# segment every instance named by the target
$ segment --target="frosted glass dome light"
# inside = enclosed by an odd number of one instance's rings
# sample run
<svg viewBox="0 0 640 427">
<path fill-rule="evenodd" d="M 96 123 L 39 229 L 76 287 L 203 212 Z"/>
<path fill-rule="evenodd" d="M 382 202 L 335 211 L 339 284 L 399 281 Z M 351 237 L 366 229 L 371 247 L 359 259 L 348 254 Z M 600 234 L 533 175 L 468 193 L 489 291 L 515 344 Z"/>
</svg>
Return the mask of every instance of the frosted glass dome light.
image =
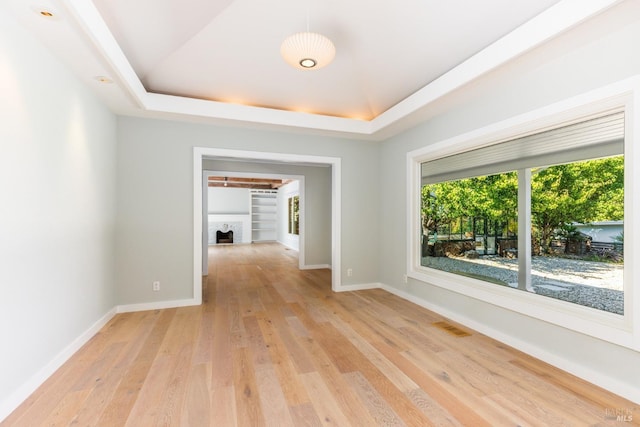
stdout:
<svg viewBox="0 0 640 427">
<path fill-rule="evenodd" d="M 292 35 L 285 39 L 281 46 L 281 55 L 287 63 L 296 68 L 305 70 L 322 68 L 332 62 L 336 52 L 333 43 L 326 37 L 318 33 L 306 32 L 301 32 Z"/>
</svg>

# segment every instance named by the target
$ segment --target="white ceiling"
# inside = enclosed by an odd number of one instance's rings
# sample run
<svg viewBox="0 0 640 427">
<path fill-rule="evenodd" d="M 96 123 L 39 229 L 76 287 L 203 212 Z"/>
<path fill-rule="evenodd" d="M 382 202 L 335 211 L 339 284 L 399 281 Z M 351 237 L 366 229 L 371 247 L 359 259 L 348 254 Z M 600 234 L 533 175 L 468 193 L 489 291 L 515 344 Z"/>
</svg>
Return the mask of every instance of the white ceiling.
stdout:
<svg viewBox="0 0 640 427">
<path fill-rule="evenodd" d="M 376 0 L 93 0 L 45 0 L 32 3 L 28 0 L 4 0 L 15 16 L 98 93 L 107 105 L 118 114 L 198 119 L 216 123 L 277 128 L 290 128 L 376 139 L 401 131 L 411 122 L 405 119 L 450 92 L 574 26 L 614 4 L 617 0 L 403 0 L 395 2 Z M 333 40 L 337 52 L 334 61 L 323 69 L 304 71 L 291 68 L 279 55 L 280 44 L 290 34 L 306 30 L 308 17 L 309 30 L 321 33 Z M 98 83 L 95 76 L 108 76 L 113 84 Z M 53 11 L 54 18 L 41 17 L 40 10 Z"/>
</svg>

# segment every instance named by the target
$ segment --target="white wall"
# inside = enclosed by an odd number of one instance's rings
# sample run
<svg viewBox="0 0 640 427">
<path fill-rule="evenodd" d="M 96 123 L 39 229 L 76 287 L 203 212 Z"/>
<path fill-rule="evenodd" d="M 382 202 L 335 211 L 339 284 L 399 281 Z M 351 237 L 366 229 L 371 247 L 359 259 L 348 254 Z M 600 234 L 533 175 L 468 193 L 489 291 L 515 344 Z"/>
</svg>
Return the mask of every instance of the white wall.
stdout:
<svg viewBox="0 0 640 427">
<path fill-rule="evenodd" d="M 591 236 L 594 242 L 617 242 L 616 238 L 617 238 L 623 233 L 624 227 L 623 221 L 611 221 L 609 222 L 595 222 L 591 224 L 581 225 L 576 225 L 577 230 L 590 236 Z"/>
<path fill-rule="evenodd" d="M 118 208 L 116 242 L 117 297 L 119 305 L 161 301 L 191 299 L 193 290 L 193 147 L 212 147 L 239 150 L 262 151 L 336 157 L 342 157 L 342 242 L 337 243 L 341 245 L 343 269 L 353 268 L 353 277 L 342 276 L 342 285 L 376 282 L 378 277 L 377 252 L 377 223 L 378 191 L 371 183 L 377 180 L 378 143 L 314 136 L 301 137 L 295 134 L 218 127 L 211 125 L 118 117 Z M 323 236 L 328 236 L 330 254 L 331 205 L 320 201 L 330 199 L 330 189 L 323 186 L 316 191 L 306 190 L 307 194 L 318 192 L 318 202 L 307 199 L 307 210 L 320 213 L 315 221 L 306 221 L 324 230 Z M 323 239 L 322 244 L 304 249 L 310 263 L 322 260 L 327 251 Z M 270 164 L 260 164 L 261 169 L 248 172 L 297 174 L 304 175 L 295 171 L 269 170 Z M 162 281 L 161 292 L 153 292 L 150 284 L 155 280 Z M 217 164 L 204 167 L 208 170 L 224 170 Z M 330 183 L 331 168 L 318 168 L 326 173 Z M 230 162 L 231 171 L 243 162 Z M 330 259 L 320 262 L 330 263 Z"/>
<path fill-rule="evenodd" d="M 288 234 L 288 200 L 292 197 L 300 194 L 300 181 L 296 180 L 288 184 L 281 186 L 278 192 L 277 198 L 278 210 L 279 214 L 277 228 L 277 241 L 294 250 L 299 250 L 299 235 Z M 300 229 L 300 233 L 304 230 Z"/>
<path fill-rule="evenodd" d="M 626 2 L 612 10 L 490 74 L 483 77 L 441 101 L 439 106 L 433 106 L 433 112 L 441 108 L 443 112 L 417 127 L 385 142 L 380 153 L 380 190 L 383 195 L 378 206 L 381 215 L 381 241 L 379 258 L 383 266 L 380 278 L 383 283 L 435 307 L 460 319 L 464 319 L 513 343 L 523 343 L 529 351 L 576 373 L 586 373 L 608 386 L 615 386 L 619 392 L 637 393 L 640 382 L 640 353 L 552 325 L 416 280 L 402 281 L 406 270 L 406 231 L 408 213 L 406 207 L 406 153 L 410 151 L 535 109 L 640 73 L 640 56 L 637 52 L 640 35 L 640 2 Z M 635 222 L 640 221 L 640 212 L 634 212 Z"/>
<path fill-rule="evenodd" d="M 216 231 L 219 229 L 224 230 L 225 225 L 234 232 L 234 243 L 251 243 L 251 229 L 250 196 L 249 189 L 243 188 L 207 187 L 208 221 L 208 245 L 216 244 Z"/>
<path fill-rule="evenodd" d="M 0 8 L 0 193 L 1 197 L 0 222 L 0 421 L 75 349 L 81 338 L 96 322 L 105 321 L 115 304 L 113 284 L 115 195 L 115 117 L 37 41 Z"/>
<path fill-rule="evenodd" d="M 244 188 L 208 187 L 208 214 L 250 214 L 250 199 L 249 190 Z"/>
</svg>

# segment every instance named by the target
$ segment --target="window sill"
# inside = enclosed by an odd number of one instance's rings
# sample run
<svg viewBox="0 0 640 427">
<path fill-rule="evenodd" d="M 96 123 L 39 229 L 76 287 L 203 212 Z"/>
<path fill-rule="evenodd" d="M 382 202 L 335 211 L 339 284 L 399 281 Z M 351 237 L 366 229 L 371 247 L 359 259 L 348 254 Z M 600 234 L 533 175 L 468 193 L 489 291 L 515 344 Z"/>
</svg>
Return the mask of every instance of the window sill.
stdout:
<svg viewBox="0 0 640 427">
<path fill-rule="evenodd" d="M 632 324 L 627 316 L 623 316 L 517 289 L 497 285 L 475 279 L 425 267 L 419 267 L 409 273 L 408 277 L 454 292 L 512 311 L 548 322 L 555 325 L 614 343 L 629 348 L 635 348 Z"/>
</svg>

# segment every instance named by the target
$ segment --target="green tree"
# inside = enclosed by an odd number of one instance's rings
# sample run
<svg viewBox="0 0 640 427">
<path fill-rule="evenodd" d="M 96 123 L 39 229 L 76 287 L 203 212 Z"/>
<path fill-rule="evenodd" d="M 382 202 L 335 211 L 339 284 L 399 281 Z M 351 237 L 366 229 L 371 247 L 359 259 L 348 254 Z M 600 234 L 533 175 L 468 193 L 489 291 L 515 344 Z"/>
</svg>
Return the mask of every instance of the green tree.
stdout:
<svg viewBox="0 0 640 427">
<path fill-rule="evenodd" d="M 469 178 L 426 185 L 422 189 L 422 217 L 424 230 L 434 231 L 439 226 L 460 218 L 481 218 L 496 221 L 505 221 L 517 215 L 517 175 L 514 171 L 501 174 Z"/>
<path fill-rule="evenodd" d="M 622 220 L 624 216 L 624 156 L 611 157 L 532 169 L 532 196 L 531 200 L 532 222 L 534 234 L 540 241 L 543 252 L 547 252 L 555 231 L 574 223 L 586 223 L 605 220 Z M 438 226 L 449 223 L 460 218 L 481 218 L 502 223 L 517 217 L 517 172 L 508 172 L 499 174 L 469 178 L 426 185 L 422 189 L 422 208 L 423 230 L 428 233 L 437 230 Z"/>
<path fill-rule="evenodd" d="M 532 170 L 532 197 L 531 201 L 532 221 L 539 238 L 543 252 L 547 252 L 552 238 L 555 231 L 573 223 L 587 223 L 599 220 L 615 220 L 623 218 L 624 176 L 622 155 L 618 157 L 599 159 L 540 168 Z"/>
</svg>

